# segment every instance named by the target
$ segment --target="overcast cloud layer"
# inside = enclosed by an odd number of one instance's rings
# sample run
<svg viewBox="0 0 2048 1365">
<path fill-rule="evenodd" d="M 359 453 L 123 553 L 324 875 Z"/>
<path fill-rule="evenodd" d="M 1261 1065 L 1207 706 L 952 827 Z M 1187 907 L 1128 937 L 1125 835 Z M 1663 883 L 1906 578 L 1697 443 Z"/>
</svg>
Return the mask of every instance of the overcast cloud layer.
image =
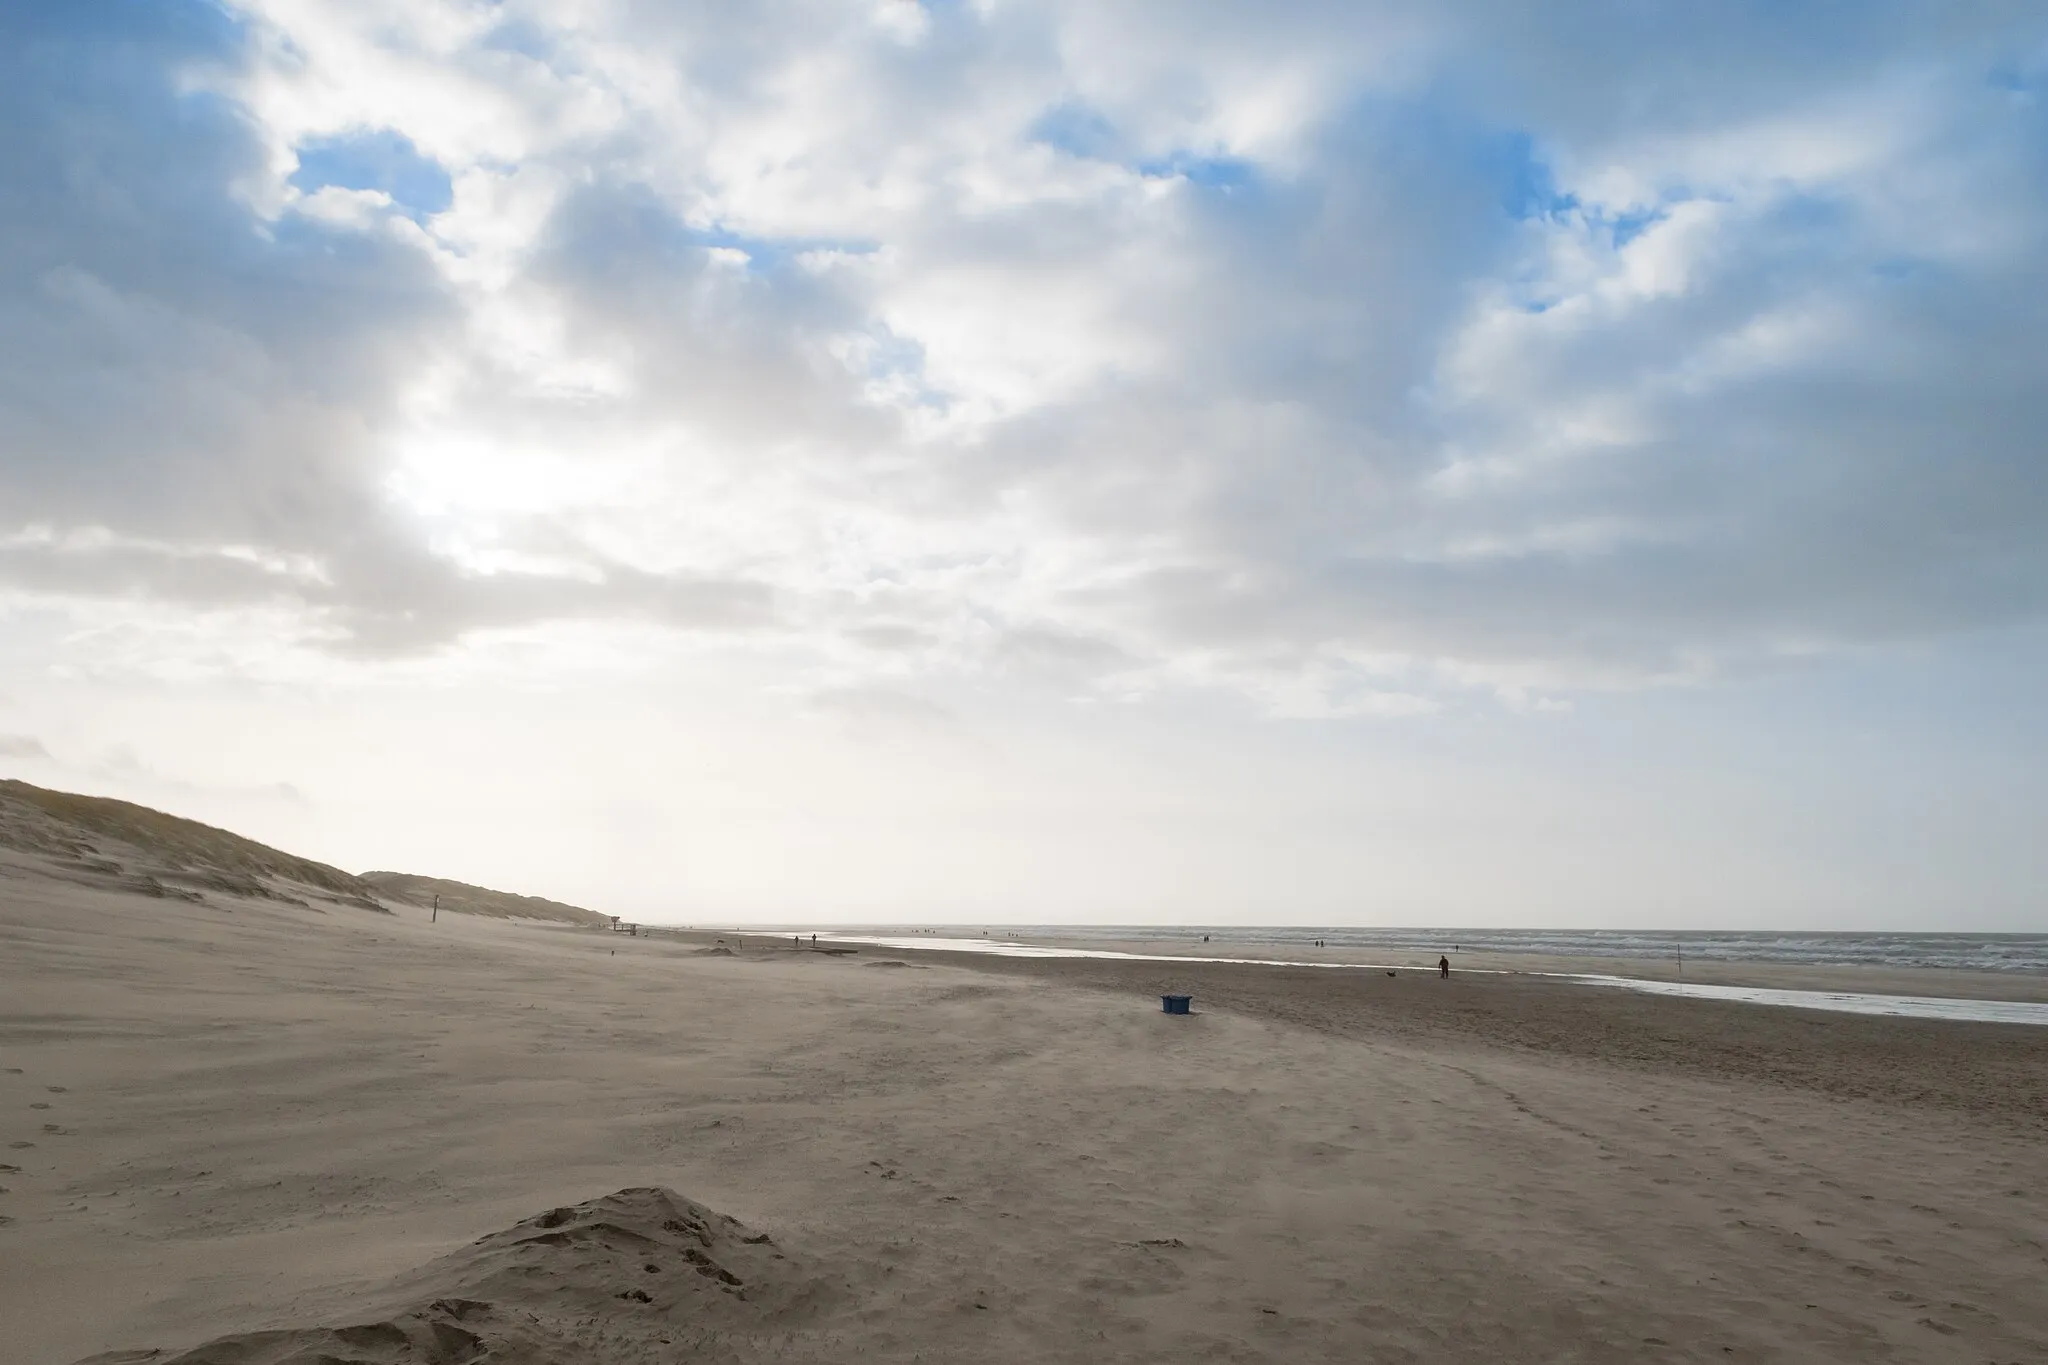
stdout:
<svg viewBox="0 0 2048 1365">
<path fill-rule="evenodd" d="M 762 7 L 595 0 L 77 1 L 0 9 L 0 584 L 23 668 L 221 684 L 452 679 L 478 651 L 543 683 L 711 675 L 853 723 L 930 729 L 962 688 L 1064 706 L 1207 698 L 1238 717 L 1409 725 L 1449 711 L 1529 711 L 2026 635 L 2048 607 L 2048 11 L 2035 3 L 1724 5 L 1450 3 L 793 3 Z"/>
</svg>

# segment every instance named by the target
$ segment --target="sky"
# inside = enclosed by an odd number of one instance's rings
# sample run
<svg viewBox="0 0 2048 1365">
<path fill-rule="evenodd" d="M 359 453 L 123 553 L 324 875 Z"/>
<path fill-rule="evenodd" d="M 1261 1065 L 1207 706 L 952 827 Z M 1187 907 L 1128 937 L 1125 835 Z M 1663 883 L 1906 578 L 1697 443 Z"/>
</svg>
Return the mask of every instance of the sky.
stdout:
<svg viewBox="0 0 2048 1365">
<path fill-rule="evenodd" d="M 350 868 L 425 872 L 677 923 L 1057 922 L 2048 930 L 2048 8 L 2032 2 L 1341 0 L 799 0 L 751 6 L 612 0 L 23 0 L 0 9 L 0 775 L 145 802 Z"/>
</svg>

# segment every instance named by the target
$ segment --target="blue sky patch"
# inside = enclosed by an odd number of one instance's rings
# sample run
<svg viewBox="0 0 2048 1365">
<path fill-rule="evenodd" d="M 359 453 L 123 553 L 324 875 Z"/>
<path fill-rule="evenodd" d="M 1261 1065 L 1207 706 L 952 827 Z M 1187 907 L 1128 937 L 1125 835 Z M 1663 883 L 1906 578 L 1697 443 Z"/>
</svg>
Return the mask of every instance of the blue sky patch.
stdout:
<svg viewBox="0 0 2048 1365">
<path fill-rule="evenodd" d="M 1195 185 L 1228 191 L 1249 188 L 1257 182 L 1257 172 L 1254 163 L 1240 158 L 1200 156 L 1189 152 L 1180 151 L 1163 158 L 1140 163 L 1137 169 L 1145 176 L 1159 178 L 1182 178 Z"/>
<path fill-rule="evenodd" d="M 2038 66 L 2030 68 L 2015 61 L 1994 67 L 1987 77 L 1987 83 L 1993 88 L 2009 94 L 2031 99 L 2038 96 L 2048 84 L 2048 71 Z"/>
<path fill-rule="evenodd" d="M 417 220 L 446 210 L 452 201 L 452 182 L 445 168 L 421 154 L 410 140 L 392 130 L 377 130 L 309 141 L 298 147 L 299 167 L 290 178 L 291 185 L 308 194 L 325 187 L 380 191 L 388 195 L 398 207 Z"/>
<path fill-rule="evenodd" d="M 1662 207 L 1632 211 L 1616 215 L 1606 221 L 1611 233 L 1614 249 L 1623 248 L 1668 216 L 1667 210 Z"/>
<path fill-rule="evenodd" d="M 1522 220 L 1553 217 L 1578 207 L 1577 197 L 1559 190 L 1551 167 L 1538 153 L 1534 140 L 1524 132 L 1504 136 L 1491 151 L 1503 175 L 1501 205 L 1511 217 Z"/>
<path fill-rule="evenodd" d="M 551 35 L 538 23 L 523 18 L 506 17 L 493 27 L 479 44 L 487 50 L 512 53 L 543 63 L 551 63 L 559 59 L 558 45 Z"/>
<path fill-rule="evenodd" d="M 1201 154 L 1180 148 L 1163 155 L 1131 163 L 1122 135 L 1103 113 L 1085 104 L 1070 102 L 1050 107 L 1027 129 L 1027 139 L 1078 158 L 1122 165 L 1152 179 L 1180 178 L 1200 187 L 1229 191 L 1250 188 L 1257 180 L 1255 163 L 1242 158 Z"/>
<path fill-rule="evenodd" d="M 1027 140 L 1045 145 L 1079 158 L 1095 160 L 1114 160 L 1119 138 L 1114 127 L 1102 113 L 1083 104 L 1065 103 L 1050 108 L 1035 121 L 1027 131 Z"/>
</svg>

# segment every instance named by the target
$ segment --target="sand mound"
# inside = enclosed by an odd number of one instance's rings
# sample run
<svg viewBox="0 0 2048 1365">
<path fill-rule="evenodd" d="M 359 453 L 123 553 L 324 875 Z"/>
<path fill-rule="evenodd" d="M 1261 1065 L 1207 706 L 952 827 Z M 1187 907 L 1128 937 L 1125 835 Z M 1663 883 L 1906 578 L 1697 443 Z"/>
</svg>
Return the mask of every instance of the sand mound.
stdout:
<svg viewBox="0 0 2048 1365">
<path fill-rule="evenodd" d="M 365 1304 L 364 1320 L 353 1324 L 253 1332 L 221 1337 L 180 1354 L 127 1351 L 94 1356 L 85 1365 L 397 1365 L 547 1365 L 558 1361 L 691 1358 L 692 1351 L 724 1355 L 756 1332 L 802 1326 L 834 1297 L 827 1283 L 776 1247 L 771 1238 L 663 1188 L 633 1188 L 575 1206 L 548 1210 L 401 1278 Z"/>
<path fill-rule="evenodd" d="M 714 956 L 731 957 L 735 954 L 730 948 L 723 946 L 716 946 L 696 950 L 695 955 L 704 956 Z"/>
<path fill-rule="evenodd" d="M 905 969 L 914 968 L 923 969 L 926 964 L 913 964 L 899 960 L 875 960 L 864 963 L 864 966 L 874 968 Z"/>
<path fill-rule="evenodd" d="M 199 902 L 213 893 L 306 905 L 318 901 L 383 912 L 371 885 L 337 868 L 288 854 L 220 829 L 127 802 L 44 789 L 16 780 L 0 780 L 0 846 L 41 859 L 40 871 L 64 881 L 104 889 Z"/>
</svg>

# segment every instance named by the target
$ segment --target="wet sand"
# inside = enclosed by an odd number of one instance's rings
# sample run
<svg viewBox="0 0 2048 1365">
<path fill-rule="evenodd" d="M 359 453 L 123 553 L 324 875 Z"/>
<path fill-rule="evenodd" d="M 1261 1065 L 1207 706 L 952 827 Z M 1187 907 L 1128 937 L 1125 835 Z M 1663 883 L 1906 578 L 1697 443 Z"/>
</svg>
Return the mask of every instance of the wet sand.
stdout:
<svg viewBox="0 0 2048 1365">
<path fill-rule="evenodd" d="M 248 1333 L 272 1328 L 371 1359 L 460 1361 L 470 1338 L 501 1343 L 504 1359 L 662 1360 L 1343 1361 L 2029 1361 L 2048 1358 L 2048 1148 L 2036 1102 L 2048 1031 L 1834 1017 L 1627 995 L 1509 977 L 1354 979 L 1274 968 L 976 960 L 790 951 L 750 935 L 743 951 L 458 916 L 153 900 L 49 882 L 0 874 L 0 1145 L 0 1305 L 9 1362 L 56 1365 L 100 1352 L 236 1341 L 192 1360 L 250 1359 Z M 1168 982 L 1196 992 L 1194 1017 L 1164 1017 L 1152 995 Z"/>
<path fill-rule="evenodd" d="M 1345 970 L 1194 962 L 1145 962 L 1076 958 L 1010 958 L 961 952 L 877 950 L 971 969 L 1149 997 L 1192 992 L 1202 1007 L 1271 1019 L 1340 1037 L 1493 1048 L 1534 1056 L 1575 1059 L 1660 1074 L 1684 1074 L 1906 1106 L 1944 1109 L 2048 1136 L 2048 1027 L 1867 1016 L 1635 993 L 1536 974 L 1489 974 L 1460 971 L 1441 981 L 1434 968 Z M 1764 984 L 1734 972 L 1732 984 Z"/>
</svg>

